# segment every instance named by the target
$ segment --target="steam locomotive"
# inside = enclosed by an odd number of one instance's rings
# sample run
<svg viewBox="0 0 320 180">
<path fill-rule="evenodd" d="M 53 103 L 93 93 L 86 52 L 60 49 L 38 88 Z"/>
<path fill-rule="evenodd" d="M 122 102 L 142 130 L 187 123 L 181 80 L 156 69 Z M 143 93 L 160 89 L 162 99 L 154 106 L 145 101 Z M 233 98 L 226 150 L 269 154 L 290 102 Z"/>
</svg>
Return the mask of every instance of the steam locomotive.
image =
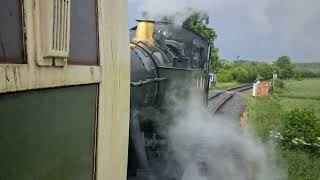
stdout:
<svg viewBox="0 0 320 180">
<path fill-rule="evenodd" d="M 185 97 L 194 96 L 206 106 L 207 101 L 209 80 L 208 77 L 208 65 L 210 54 L 210 44 L 208 40 L 195 31 L 185 26 L 166 22 L 158 22 L 142 20 L 138 20 L 138 25 L 130 29 L 131 81 L 131 104 L 129 153 L 127 174 L 129 179 L 179 179 L 179 170 L 172 172 L 176 167 L 174 161 L 170 156 L 170 151 L 167 140 L 167 128 L 172 121 L 171 112 L 177 104 L 176 99 L 185 99 Z"/>
</svg>

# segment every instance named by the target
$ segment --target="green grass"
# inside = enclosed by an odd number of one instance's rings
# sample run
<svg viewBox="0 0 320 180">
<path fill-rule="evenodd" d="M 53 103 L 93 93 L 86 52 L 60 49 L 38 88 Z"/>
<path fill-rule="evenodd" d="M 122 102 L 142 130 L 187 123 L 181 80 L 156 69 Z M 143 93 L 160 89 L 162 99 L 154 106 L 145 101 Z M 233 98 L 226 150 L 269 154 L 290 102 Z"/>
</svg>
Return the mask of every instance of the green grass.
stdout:
<svg viewBox="0 0 320 180">
<path fill-rule="evenodd" d="M 314 111 L 317 117 L 320 118 L 320 100 L 307 99 L 303 99 L 287 98 L 281 98 L 280 103 L 283 108 L 283 110 L 288 111 L 295 108 L 300 109 L 305 109 L 303 108 L 310 109 L 314 109 Z"/>
<path fill-rule="evenodd" d="M 291 80 L 286 83 L 285 88 L 278 92 L 282 92 L 266 97 L 261 97 L 251 98 L 248 106 L 249 122 L 250 130 L 254 132 L 263 142 L 268 142 L 269 136 L 271 130 L 277 132 L 281 129 L 283 123 L 281 120 L 281 115 L 285 112 L 292 110 L 296 108 L 301 109 L 305 108 L 314 109 L 316 116 L 320 118 L 320 79 L 307 79 L 300 81 Z M 286 167 L 285 169 L 288 173 L 288 180 L 320 180 L 320 157 L 304 152 L 278 148 L 277 151 L 283 162 L 279 166 Z"/>
<path fill-rule="evenodd" d="M 314 109 L 316 116 L 320 118 L 320 79 L 305 79 L 301 81 L 293 80 L 288 81 L 285 86 L 286 86 L 282 93 L 278 94 L 281 98 L 278 99 L 281 101 L 279 101 L 281 105 L 285 111 L 288 111 L 295 108 L 301 109 L 305 108 L 310 109 Z"/>
<path fill-rule="evenodd" d="M 286 83 L 286 87 L 284 93 L 279 96 L 299 99 L 309 99 L 316 100 L 314 99 L 320 100 L 320 79 L 307 79 L 299 81 L 293 80 L 291 80 Z"/>
<path fill-rule="evenodd" d="M 320 178 L 320 158 L 318 157 L 313 156 L 305 152 L 300 151 L 280 150 L 279 153 L 283 160 L 285 160 L 281 163 L 288 167 L 286 167 L 288 176 L 287 179 L 290 180 L 319 180 Z"/>
<path fill-rule="evenodd" d="M 231 82 L 219 83 L 219 81 L 216 85 L 216 86 L 209 88 L 212 90 L 224 90 L 234 87 L 245 85 L 244 83 L 240 83 L 235 81 Z"/>
<path fill-rule="evenodd" d="M 281 128 L 281 123 L 280 118 L 282 110 L 282 108 L 280 104 L 279 103 L 279 99 L 275 97 L 271 96 L 267 96 L 265 97 L 256 97 L 251 100 L 248 107 L 249 115 L 249 126 L 254 133 L 260 138 L 264 141 L 267 141 L 269 137 L 270 131 L 276 131 Z"/>
</svg>

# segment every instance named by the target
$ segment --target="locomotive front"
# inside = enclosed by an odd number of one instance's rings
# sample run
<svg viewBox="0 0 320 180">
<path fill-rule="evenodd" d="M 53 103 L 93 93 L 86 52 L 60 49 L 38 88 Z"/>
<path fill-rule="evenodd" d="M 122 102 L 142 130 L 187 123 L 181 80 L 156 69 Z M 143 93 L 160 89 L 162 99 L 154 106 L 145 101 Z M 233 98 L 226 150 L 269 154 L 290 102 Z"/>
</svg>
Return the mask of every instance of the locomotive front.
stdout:
<svg viewBox="0 0 320 180">
<path fill-rule="evenodd" d="M 159 169 L 162 169 L 165 162 L 168 157 L 166 154 L 168 151 L 166 139 L 166 128 L 170 123 L 170 110 L 177 105 L 176 99 L 184 99 L 188 96 L 197 97 L 206 106 L 208 93 L 208 65 L 210 54 L 210 46 L 209 41 L 198 33 L 187 27 L 165 22 L 156 22 L 152 21 L 138 20 L 138 25 L 130 30 L 131 63 L 131 104 L 130 127 L 129 157 L 128 168 L 128 179 L 138 177 L 141 172 L 145 172 L 147 179 L 154 179 L 165 178 L 169 173 L 159 173 Z"/>
</svg>

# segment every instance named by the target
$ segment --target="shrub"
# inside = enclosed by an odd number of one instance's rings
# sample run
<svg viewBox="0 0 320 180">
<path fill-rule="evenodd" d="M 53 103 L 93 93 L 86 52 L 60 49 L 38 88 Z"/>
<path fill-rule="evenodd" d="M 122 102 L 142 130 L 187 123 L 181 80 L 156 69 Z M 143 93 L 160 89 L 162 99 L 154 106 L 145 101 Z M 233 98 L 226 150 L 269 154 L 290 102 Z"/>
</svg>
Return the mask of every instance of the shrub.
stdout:
<svg viewBox="0 0 320 180">
<path fill-rule="evenodd" d="M 283 89 L 285 85 L 284 81 L 280 79 L 276 79 L 278 80 L 275 80 L 275 85 L 274 85 L 276 89 Z"/>
<path fill-rule="evenodd" d="M 286 148 L 291 149 L 295 149 L 318 154 L 320 149 L 320 132 L 319 130 L 320 120 L 316 118 L 315 114 L 313 110 L 303 109 L 302 110 L 298 109 L 294 109 L 282 115 L 283 126 L 281 130 L 281 133 L 283 137 L 283 140 L 281 140 L 281 145 Z"/>
<path fill-rule="evenodd" d="M 293 70 L 294 66 L 291 63 L 290 57 L 286 56 L 283 56 L 279 57 L 275 63 L 276 67 L 277 65 L 279 69 L 279 77 L 285 79 L 287 79 L 293 77 L 294 73 Z"/>
<path fill-rule="evenodd" d="M 317 73 L 309 70 L 307 69 L 295 69 L 294 72 L 294 78 L 299 80 L 303 78 L 313 78 L 317 77 Z"/>
<path fill-rule="evenodd" d="M 257 70 L 260 75 L 266 80 L 272 79 L 273 75 L 273 73 L 277 72 L 279 71 L 278 67 L 273 64 L 264 62 L 263 63 L 259 63 L 257 66 Z"/>
<path fill-rule="evenodd" d="M 270 138 L 270 132 L 278 132 L 280 131 L 281 123 L 281 114 L 282 108 L 279 102 L 279 100 L 277 96 L 263 96 L 261 97 L 257 97 L 252 100 L 249 105 L 249 127 L 253 128 L 256 134 L 263 142 L 267 142 Z"/>
<path fill-rule="evenodd" d="M 296 69 L 295 71 L 294 69 L 294 74 L 293 78 L 296 80 L 302 80 L 303 76 L 304 78 L 304 74 L 303 70 L 300 70 Z"/>
<path fill-rule="evenodd" d="M 248 73 L 245 69 L 241 67 L 236 67 L 238 68 L 234 68 L 232 72 L 233 77 L 236 81 L 241 82 L 247 82 Z"/>
<path fill-rule="evenodd" d="M 229 82 L 233 81 L 233 79 L 232 72 L 228 70 L 226 70 L 220 69 L 217 74 L 217 81 L 220 82 Z"/>
<path fill-rule="evenodd" d="M 232 72 L 233 76 L 235 80 L 241 83 L 253 83 L 258 73 L 257 69 L 255 64 L 249 63 L 242 63 L 242 65 L 233 69 Z"/>
<path fill-rule="evenodd" d="M 285 160 L 285 164 L 287 164 L 288 178 L 286 179 L 293 180 L 315 180 L 319 178 L 320 176 L 320 158 L 315 156 L 313 156 L 305 152 L 301 151 L 296 151 L 284 150 L 280 152 L 280 154 L 283 158 Z"/>
</svg>

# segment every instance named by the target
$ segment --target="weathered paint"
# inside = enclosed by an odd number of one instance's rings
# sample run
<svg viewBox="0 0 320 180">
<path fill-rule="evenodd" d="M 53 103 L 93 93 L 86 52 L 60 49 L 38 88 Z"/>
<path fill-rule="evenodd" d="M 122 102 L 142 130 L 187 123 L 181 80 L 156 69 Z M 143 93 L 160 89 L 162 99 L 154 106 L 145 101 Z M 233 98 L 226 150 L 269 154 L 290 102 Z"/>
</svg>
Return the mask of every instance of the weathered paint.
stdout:
<svg viewBox="0 0 320 180">
<path fill-rule="evenodd" d="M 26 54 L 27 64 L 0 64 L 0 93 L 12 92 L 25 90 L 45 88 L 58 87 L 62 86 L 75 85 L 97 83 L 101 81 L 101 67 L 97 66 L 72 66 L 68 65 L 64 67 L 41 67 L 37 66 L 39 59 L 43 58 L 41 54 L 42 47 L 41 44 L 41 30 L 39 27 L 39 19 L 40 15 L 39 8 L 40 0 L 23 0 L 24 27 L 25 37 Z"/>
<path fill-rule="evenodd" d="M 129 130 L 130 72 L 129 49 L 129 41 L 127 9 L 128 4 L 127 0 L 97 0 L 98 7 L 97 18 L 98 16 L 99 56 L 100 66 L 85 66 L 67 65 L 63 67 L 51 67 L 52 63 L 43 59 L 42 52 L 43 47 L 41 37 L 39 2 L 42 0 L 24 0 L 23 3 L 25 42 L 27 64 L 14 65 L 10 64 L 0 64 L 0 93 L 12 92 L 35 89 L 50 88 L 65 86 L 86 84 L 99 83 L 98 130 L 98 134 L 96 165 L 96 180 L 126 180 L 128 142 Z M 46 66 L 39 66 L 39 62 Z"/>
<path fill-rule="evenodd" d="M 100 55 L 102 72 L 100 88 L 99 109 L 99 120 L 98 147 L 97 151 L 98 155 L 97 164 L 97 180 L 125 180 L 126 178 L 128 149 L 129 115 L 130 107 L 129 103 L 130 99 L 130 72 L 129 49 L 129 35 L 127 26 L 128 22 L 127 5 L 128 4 L 127 0 L 99 0 L 98 7 L 99 23 L 99 47 L 104 51 L 100 51 Z"/>
<path fill-rule="evenodd" d="M 263 82 L 256 83 L 256 96 L 268 96 L 271 91 L 272 87 L 272 83 L 270 82 L 263 81 Z"/>
<path fill-rule="evenodd" d="M 27 64 L 0 64 L 0 93 L 21 91 L 26 90 L 57 87 L 63 86 L 99 83 L 101 78 L 101 68 L 97 66 L 68 66 L 61 68 L 38 67 Z"/>
</svg>

